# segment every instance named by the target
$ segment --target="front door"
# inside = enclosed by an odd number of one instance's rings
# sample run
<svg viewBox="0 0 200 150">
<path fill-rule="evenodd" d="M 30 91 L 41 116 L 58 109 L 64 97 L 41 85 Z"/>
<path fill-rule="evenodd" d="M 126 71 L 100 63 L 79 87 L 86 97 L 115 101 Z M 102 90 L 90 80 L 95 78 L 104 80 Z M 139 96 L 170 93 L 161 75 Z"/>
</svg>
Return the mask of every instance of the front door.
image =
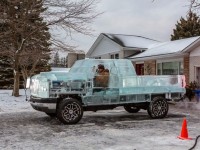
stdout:
<svg viewBox="0 0 200 150">
<path fill-rule="evenodd" d="M 144 75 L 144 64 L 136 64 L 136 74 L 139 75 Z"/>
<path fill-rule="evenodd" d="M 200 83 L 200 67 L 196 67 L 196 80 L 199 85 Z"/>
</svg>

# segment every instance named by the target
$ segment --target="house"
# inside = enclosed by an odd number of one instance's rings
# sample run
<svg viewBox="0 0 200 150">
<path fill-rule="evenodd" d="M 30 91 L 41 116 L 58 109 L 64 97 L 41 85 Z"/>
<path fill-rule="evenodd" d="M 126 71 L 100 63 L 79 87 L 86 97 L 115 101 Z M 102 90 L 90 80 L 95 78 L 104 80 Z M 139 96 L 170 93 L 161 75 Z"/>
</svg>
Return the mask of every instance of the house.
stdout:
<svg viewBox="0 0 200 150">
<path fill-rule="evenodd" d="M 180 75 L 184 74 L 186 77 L 186 82 L 188 83 L 192 81 L 196 81 L 200 84 L 200 37 L 195 37 L 178 40 L 173 41 L 163 42 L 139 36 L 131 35 L 113 34 L 109 34 L 101 33 L 91 47 L 85 57 L 91 58 L 106 59 L 131 59 L 136 69 L 136 73 L 139 75 Z"/>
<path fill-rule="evenodd" d="M 85 53 L 83 52 L 69 52 L 66 59 L 66 63 L 68 68 L 71 68 L 72 66 L 75 62 L 77 60 L 85 59 Z"/>
<path fill-rule="evenodd" d="M 139 53 L 148 49 L 149 46 L 153 44 L 157 44 L 161 42 L 155 40 L 139 36 L 130 35 L 114 34 L 109 34 L 101 33 L 89 50 L 86 55 L 86 57 L 90 58 L 111 59 L 120 59 L 128 57 Z"/>
<path fill-rule="evenodd" d="M 140 36 L 131 35 L 115 34 L 111 34 L 101 33 L 96 40 L 89 50 L 86 55 L 86 57 L 90 58 L 103 59 L 121 59 L 128 58 L 135 55 L 147 50 L 147 49 L 153 45 L 158 44 L 161 42 L 151 39 Z M 142 64 L 136 64 L 136 72 L 140 74 L 138 75 L 142 75 L 143 73 L 144 72 L 140 69 L 144 67 L 143 66 Z"/>
</svg>

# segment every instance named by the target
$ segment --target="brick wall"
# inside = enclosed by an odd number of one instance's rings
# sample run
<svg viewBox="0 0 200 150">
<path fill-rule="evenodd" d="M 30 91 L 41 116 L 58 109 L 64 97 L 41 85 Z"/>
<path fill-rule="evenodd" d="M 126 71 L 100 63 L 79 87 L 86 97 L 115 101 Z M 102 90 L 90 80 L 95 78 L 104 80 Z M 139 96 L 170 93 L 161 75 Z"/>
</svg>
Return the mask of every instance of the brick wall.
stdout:
<svg viewBox="0 0 200 150">
<path fill-rule="evenodd" d="M 144 61 L 144 75 L 156 75 L 156 60 L 150 60 L 148 61 Z"/>
</svg>

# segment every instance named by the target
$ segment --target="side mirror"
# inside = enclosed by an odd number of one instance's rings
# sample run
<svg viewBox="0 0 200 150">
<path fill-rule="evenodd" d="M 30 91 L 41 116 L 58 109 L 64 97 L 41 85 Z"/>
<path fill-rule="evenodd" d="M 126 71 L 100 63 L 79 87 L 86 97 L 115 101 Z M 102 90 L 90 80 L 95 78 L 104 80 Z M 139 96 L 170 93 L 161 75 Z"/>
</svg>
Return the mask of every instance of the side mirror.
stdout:
<svg viewBox="0 0 200 150">
<path fill-rule="evenodd" d="M 30 82 L 31 80 L 29 76 L 26 81 L 26 87 L 27 89 L 30 88 Z"/>
</svg>

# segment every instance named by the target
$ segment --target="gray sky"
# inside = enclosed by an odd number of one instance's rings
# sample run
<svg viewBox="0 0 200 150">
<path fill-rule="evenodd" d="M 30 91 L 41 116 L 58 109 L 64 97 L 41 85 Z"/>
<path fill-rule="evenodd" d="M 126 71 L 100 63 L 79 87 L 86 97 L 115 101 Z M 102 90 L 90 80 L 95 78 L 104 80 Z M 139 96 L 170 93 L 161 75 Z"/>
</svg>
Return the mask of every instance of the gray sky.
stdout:
<svg viewBox="0 0 200 150">
<path fill-rule="evenodd" d="M 189 1 L 187 0 L 155 0 L 153 3 L 152 0 L 99 0 L 96 10 L 100 12 L 105 12 L 97 18 L 90 26 L 94 29 L 94 36 L 92 37 L 87 36 L 78 34 L 74 35 L 72 40 L 67 42 L 78 46 L 78 49 L 81 49 L 87 52 L 94 42 L 100 33 L 111 33 L 122 34 L 137 35 L 146 37 L 161 41 L 169 41 L 175 25 L 182 15 L 184 18 L 187 14 Z"/>
</svg>

